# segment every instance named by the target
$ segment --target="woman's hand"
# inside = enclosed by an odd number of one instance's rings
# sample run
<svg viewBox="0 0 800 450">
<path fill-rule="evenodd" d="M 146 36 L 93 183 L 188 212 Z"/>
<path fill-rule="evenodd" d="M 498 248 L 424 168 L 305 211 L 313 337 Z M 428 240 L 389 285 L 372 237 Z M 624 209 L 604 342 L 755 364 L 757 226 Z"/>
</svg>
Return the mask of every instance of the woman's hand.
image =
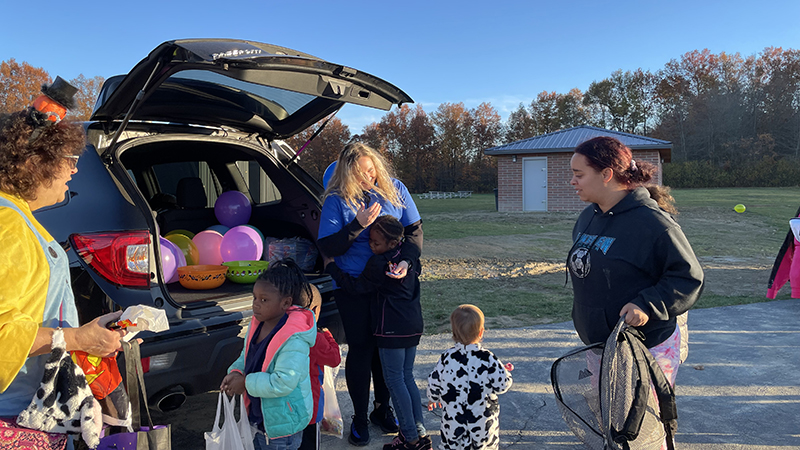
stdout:
<svg viewBox="0 0 800 450">
<path fill-rule="evenodd" d="M 229 395 L 242 394 L 246 393 L 245 384 L 245 377 L 239 372 L 232 372 L 224 377 L 219 389 Z"/>
<path fill-rule="evenodd" d="M 434 411 L 432 410 L 438 407 L 441 408 L 442 406 L 442 404 L 441 403 L 433 402 L 429 401 L 427 405 L 429 411 Z"/>
<path fill-rule="evenodd" d="M 365 208 L 363 202 L 356 214 L 356 218 L 361 226 L 365 228 L 372 224 L 379 215 L 381 211 L 381 206 L 378 202 L 373 202 L 369 207 Z"/>
<path fill-rule="evenodd" d="M 626 303 L 621 310 L 619 315 L 620 317 L 625 316 L 625 323 L 631 326 L 638 327 L 645 325 L 649 320 L 649 315 L 643 310 L 636 305 L 632 303 Z"/>
<path fill-rule="evenodd" d="M 120 339 L 128 333 L 125 329 L 109 330 L 106 324 L 118 320 L 123 311 L 116 311 L 96 318 L 90 322 L 78 328 L 64 328 L 64 334 L 68 351 L 77 350 L 84 351 L 91 355 L 106 357 L 107 356 L 113 356 L 115 352 L 121 351 Z"/>
<path fill-rule="evenodd" d="M 409 266 L 408 261 L 403 260 L 386 272 L 386 275 L 391 278 L 397 279 L 401 279 L 405 277 L 407 273 Z"/>
</svg>

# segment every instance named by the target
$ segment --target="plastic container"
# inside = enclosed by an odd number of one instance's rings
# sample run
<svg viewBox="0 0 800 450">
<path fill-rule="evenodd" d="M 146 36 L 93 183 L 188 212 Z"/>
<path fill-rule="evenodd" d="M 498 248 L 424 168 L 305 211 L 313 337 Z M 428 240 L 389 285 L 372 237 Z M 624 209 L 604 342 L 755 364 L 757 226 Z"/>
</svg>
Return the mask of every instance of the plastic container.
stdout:
<svg viewBox="0 0 800 450">
<path fill-rule="evenodd" d="M 223 265 L 227 267 L 226 278 L 234 283 L 245 284 L 251 284 L 256 282 L 258 278 L 269 266 L 269 261 L 254 260 L 250 261 L 244 260 L 246 261 L 232 261 L 223 263 Z"/>
<path fill-rule="evenodd" d="M 227 267 L 220 265 L 190 265 L 177 268 L 180 284 L 185 288 L 195 290 L 204 290 L 217 288 L 223 284 L 226 278 Z"/>
</svg>

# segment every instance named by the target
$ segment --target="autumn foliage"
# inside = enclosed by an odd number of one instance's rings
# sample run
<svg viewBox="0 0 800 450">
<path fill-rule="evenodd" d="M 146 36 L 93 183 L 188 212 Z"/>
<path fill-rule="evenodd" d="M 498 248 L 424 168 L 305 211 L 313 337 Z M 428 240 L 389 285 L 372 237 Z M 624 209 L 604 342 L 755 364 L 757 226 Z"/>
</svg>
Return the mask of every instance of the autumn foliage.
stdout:
<svg viewBox="0 0 800 450">
<path fill-rule="evenodd" d="M 315 139 L 308 141 L 322 124 L 317 124 L 289 140 L 290 145 L 303 151 L 297 161 L 318 179 L 348 141 L 360 140 L 383 152 L 391 160 L 397 176 L 414 192 L 469 190 L 488 193 L 497 186 L 496 159 L 484 155 L 484 149 L 583 124 L 667 140 L 673 142 L 672 163 L 664 166 L 665 183 L 680 187 L 782 185 L 799 183 L 800 169 L 800 50 L 769 47 L 752 56 L 695 50 L 667 62 L 664 67 L 652 72 L 644 69 L 618 70 L 603 79 L 594 81 L 583 91 L 576 87 L 566 93 L 544 90 L 537 94 L 529 104 L 521 104 L 503 121 L 498 111 L 488 102 L 469 109 L 462 103 L 442 103 L 435 110 L 426 112 L 420 105 L 399 107 L 388 112 L 378 121 L 354 132 L 335 117 Z M 4 112 L 24 107 L 38 94 L 41 84 L 51 80 L 45 70 L 11 60 L 0 64 L 0 106 Z M 78 110 L 71 117 L 86 119 L 103 80 L 99 77 L 88 79 L 81 75 L 70 82 L 80 89 Z"/>
</svg>

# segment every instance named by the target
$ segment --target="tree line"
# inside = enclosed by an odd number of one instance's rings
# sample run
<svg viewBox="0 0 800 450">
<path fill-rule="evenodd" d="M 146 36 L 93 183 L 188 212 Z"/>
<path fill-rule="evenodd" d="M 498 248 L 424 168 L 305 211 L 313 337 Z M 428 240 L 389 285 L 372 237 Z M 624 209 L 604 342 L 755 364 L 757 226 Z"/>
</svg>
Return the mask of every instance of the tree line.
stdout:
<svg viewBox="0 0 800 450">
<path fill-rule="evenodd" d="M 604 79 L 593 81 L 583 92 L 577 87 L 566 93 L 542 91 L 528 104 L 521 104 L 504 120 L 489 102 L 471 109 L 460 103 L 444 103 L 428 113 L 419 105 L 397 107 L 355 135 L 337 118 L 332 118 L 314 140 L 308 140 L 326 122 L 322 121 L 287 141 L 295 148 L 303 150 L 299 161 L 311 174 L 321 178 L 324 171 L 349 141 L 360 140 L 384 152 L 392 162 L 398 176 L 412 192 L 469 190 L 488 192 L 497 186 L 496 160 L 483 154 L 487 148 L 579 125 L 589 125 L 672 141 L 672 163 L 664 165 L 664 182 L 676 187 L 797 185 L 800 175 L 800 50 L 769 47 L 751 56 L 694 50 L 669 61 L 659 70 L 617 70 Z M 42 82 L 50 82 L 46 71 L 10 59 L 0 65 L 0 108 L 11 111 L 26 106 L 37 95 Z M 81 109 L 72 117 L 87 118 L 103 79 L 99 77 L 88 79 L 82 75 L 70 82 L 80 88 Z"/>
<path fill-rule="evenodd" d="M 592 82 L 585 91 L 575 88 L 566 93 L 542 91 L 528 104 L 522 104 L 503 122 L 495 108 L 487 102 L 469 110 L 461 103 L 444 103 L 428 115 L 420 105 L 413 108 L 405 105 L 388 113 L 378 122 L 366 126 L 361 135 L 354 136 L 339 122 L 320 134 L 320 142 L 310 144 L 303 157 L 308 170 L 319 176 L 349 139 L 358 139 L 384 151 L 392 160 L 399 176 L 414 193 L 432 190 L 460 190 L 491 191 L 497 184 L 496 161 L 482 154 L 488 148 L 579 125 L 589 125 L 666 140 L 673 142 L 672 163 L 664 165 L 665 183 L 677 187 L 776 186 L 797 185 L 800 175 L 800 50 L 769 47 L 756 55 L 746 56 L 724 53 L 714 54 L 707 50 L 687 52 L 655 72 L 641 69 L 614 72 L 604 79 Z M 317 127 L 292 139 L 294 145 L 303 145 Z"/>
</svg>

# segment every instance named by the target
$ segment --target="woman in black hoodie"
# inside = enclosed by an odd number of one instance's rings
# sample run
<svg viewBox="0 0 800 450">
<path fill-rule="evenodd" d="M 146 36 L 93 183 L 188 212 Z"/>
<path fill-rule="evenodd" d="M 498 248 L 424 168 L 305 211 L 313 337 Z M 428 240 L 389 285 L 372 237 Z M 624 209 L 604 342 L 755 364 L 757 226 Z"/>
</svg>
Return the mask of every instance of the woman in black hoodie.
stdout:
<svg viewBox="0 0 800 450">
<path fill-rule="evenodd" d="M 572 281 L 574 296 L 572 316 L 576 330 L 584 343 L 605 342 L 620 317 L 624 315 L 626 323 L 639 329 L 645 336 L 645 343 L 673 385 L 680 360 L 681 335 L 676 319 L 691 308 L 701 293 L 703 284 L 703 272 L 683 232 L 671 215 L 676 213 L 667 188 L 653 185 L 646 186 L 658 169 L 651 163 L 633 160 L 631 150 L 613 137 L 596 137 L 577 146 L 571 161 L 573 175 L 571 182 L 581 200 L 591 202 L 580 215 L 573 230 L 573 244 L 568 254 L 567 264 Z"/>
</svg>

